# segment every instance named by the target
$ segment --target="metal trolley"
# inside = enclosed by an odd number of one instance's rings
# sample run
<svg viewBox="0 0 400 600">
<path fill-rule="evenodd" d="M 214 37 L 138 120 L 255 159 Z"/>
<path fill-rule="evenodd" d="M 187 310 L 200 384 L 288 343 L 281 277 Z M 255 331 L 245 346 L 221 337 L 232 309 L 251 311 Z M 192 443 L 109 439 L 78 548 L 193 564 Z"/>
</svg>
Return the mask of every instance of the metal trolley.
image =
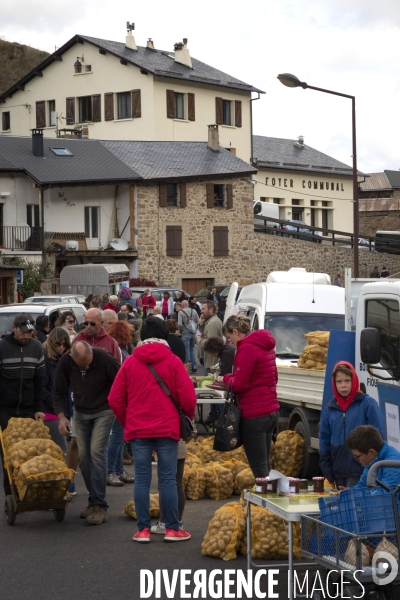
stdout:
<svg viewBox="0 0 400 600">
<path fill-rule="evenodd" d="M 317 565 L 321 566 L 325 572 L 319 573 L 322 590 L 314 590 L 312 598 L 316 600 L 332 597 L 361 598 L 367 600 L 398 600 L 400 596 L 400 565 L 398 557 L 373 558 L 374 553 L 380 543 L 384 538 L 400 549 L 400 535 L 398 495 L 400 491 L 400 485 L 392 490 L 375 478 L 379 468 L 384 467 L 400 468 L 400 461 L 380 461 L 371 467 L 368 479 L 368 486 L 372 487 L 375 481 L 391 494 L 381 494 L 379 489 L 375 498 L 369 489 L 364 492 L 369 495 L 363 508 L 361 500 L 351 507 L 353 517 L 358 518 L 358 524 L 353 522 L 353 533 L 338 526 L 322 522 L 320 518 L 303 515 L 301 519 L 301 538 L 302 554 L 306 557 L 314 559 Z M 372 558 L 372 565 L 365 566 L 365 558 Z M 347 520 L 342 517 L 342 522 Z"/>
<path fill-rule="evenodd" d="M 58 480 L 42 480 L 30 482 L 27 487 L 23 498 L 20 498 L 11 470 L 8 465 L 6 458 L 6 454 L 2 431 L 0 427 L 0 440 L 3 451 L 4 461 L 11 487 L 12 494 L 6 496 L 5 505 L 5 517 L 8 525 L 14 525 L 16 519 L 16 515 L 24 512 L 41 511 L 47 511 L 52 510 L 55 520 L 60 522 L 64 520 L 67 502 L 66 492 L 72 480 L 65 478 Z M 59 499 L 54 499 L 55 491 Z"/>
</svg>

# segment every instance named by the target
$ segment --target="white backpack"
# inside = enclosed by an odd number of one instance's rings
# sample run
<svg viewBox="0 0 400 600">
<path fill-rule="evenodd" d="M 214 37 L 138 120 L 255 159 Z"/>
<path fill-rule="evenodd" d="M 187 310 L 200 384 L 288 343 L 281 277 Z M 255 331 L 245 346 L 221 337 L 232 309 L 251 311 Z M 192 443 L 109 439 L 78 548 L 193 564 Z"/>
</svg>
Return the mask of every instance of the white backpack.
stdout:
<svg viewBox="0 0 400 600">
<path fill-rule="evenodd" d="M 187 313 L 185 313 L 187 320 L 186 329 L 187 329 L 189 333 L 196 333 L 197 331 L 197 325 L 195 321 L 194 321 L 192 317 L 193 313 L 193 309 L 191 309 L 191 314 L 190 319 L 187 315 Z"/>
</svg>

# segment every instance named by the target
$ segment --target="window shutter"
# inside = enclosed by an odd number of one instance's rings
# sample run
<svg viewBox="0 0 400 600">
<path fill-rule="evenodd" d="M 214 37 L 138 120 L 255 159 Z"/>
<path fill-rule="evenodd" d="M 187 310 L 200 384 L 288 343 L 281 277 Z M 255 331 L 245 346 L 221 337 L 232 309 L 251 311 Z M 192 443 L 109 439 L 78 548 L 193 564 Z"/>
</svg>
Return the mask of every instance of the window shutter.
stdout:
<svg viewBox="0 0 400 600">
<path fill-rule="evenodd" d="M 212 183 L 207 183 L 206 186 L 207 204 L 207 208 L 214 208 L 214 184 Z"/>
<path fill-rule="evenodd" d="M 36 128 L 45 128 L 46 126 L 45 101 L 39 101 L 41 102 L 36 102 Z"/>
<path fill-rule="evenodd" d="M 228 241 L 228 226 L 214 226 L 213 232 L 214 236 L 214 256 L 226 256 L 229 254 Z"/>
<path fill-rule="evenodd" d="M 115 120 L 114 119 L 114 93 L 106 93 L 104 94 L 105 114 L 105 121 Z"/>
<path fill-rule="evenodd" d="M 131 93 L 132 105 L 132 117 L 135 118 L 140 118 L 141 116 L 141 91 L 142 90 L 138 89 L 137 90 L 133 90 Z"/>
<path fill-rule="evenodd" d="M 71 125 L 75 124 L 75 98 L 73 97 L 70 97 L 66 98 L 66 123 L 67 125 Z"/>
<path fill-rule="evenodd" d="M 242 127 L 242 102 L 237 100 L 235 102 L 235 126 L 238 127 Z"/>
<path fill-rule="evenodd" d="M 232 184 L 226 184 L 226 195 L 227 203 L 226 205 L 227 209 L 232 209 L 233 207 L 233 188 Z"/>
<path fill-rule="evenodd" d="M 174 118 L 175 114 L 174 107 L 174 98 L 175 94 L 173 90 L 166 90 L 167 110 L 167 118 Z"/>
<path fill-rule="evenodd" d="M 92 96 L 92 116 L 93 122 L 101 122 L 101 97 L 100 93 Z"/>
<path fill-rule="evenodd" d="M 182 226 L 166 226 L 166 255 L 178 257 L 182 256 Z"/>
<path fill-rule="evenodd" d="M 223 124 L 223 99 L 219 97 L 216 97 L 216 124 Z"/>
<path fill-rule="evenodd" d="M 187 204 L 187 194 L 186 183 L 181 183 L 180 186 L 180 207 L 182 208 L 186 208 Z"/>
<path fill-rule="evenodd" d="M 160 183 L 159 186 L 159 206 L 162 207 L 166 207 L 167 205 L 167 185 L 165 184 Z"/>
<path fill-rule="evenodd" d="M 195 94 L 193 93 L 189 93 L 187 94 L 188 98 L 188 120 L 191 121 L 195 121 Z"/>
</svg>

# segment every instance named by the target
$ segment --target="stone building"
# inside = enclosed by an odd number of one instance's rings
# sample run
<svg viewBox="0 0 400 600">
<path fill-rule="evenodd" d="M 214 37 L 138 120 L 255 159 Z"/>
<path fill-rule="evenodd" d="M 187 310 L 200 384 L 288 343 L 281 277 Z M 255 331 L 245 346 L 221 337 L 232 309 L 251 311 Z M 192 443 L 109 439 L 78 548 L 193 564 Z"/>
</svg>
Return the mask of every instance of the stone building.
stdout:
<svg viewBox="0 0 400 600">
<path fill-rule="evenodd" d="M 375 236 L 377 230 L 390 231 L 400 231 L 400 171 L 386 171 L 379 173 L 372 173 L 359 184 L 360 210 L 360 232 L 364 235 Z"/>
</svg>

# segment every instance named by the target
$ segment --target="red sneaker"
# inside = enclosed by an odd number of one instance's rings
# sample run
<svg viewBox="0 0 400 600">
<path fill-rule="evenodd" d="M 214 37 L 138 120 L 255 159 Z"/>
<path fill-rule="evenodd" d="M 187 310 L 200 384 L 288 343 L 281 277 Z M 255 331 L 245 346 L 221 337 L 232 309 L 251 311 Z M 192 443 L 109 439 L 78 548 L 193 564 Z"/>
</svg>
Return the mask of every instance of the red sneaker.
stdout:
<svg viewBox="0 0 400 600">
<path fill-rule="evenodd" d="M 149 528 L 145 528 L 144 530 L 138 531 L 133 535 L 132 539 L 133 541 L 137 541 L 142 543 L 146 543 L 150 542 L 150 533 L 151 533 Z"/>
<path fill-rule="evenodd" d="M 166 527 L 166 532 L 165 534 L 164 541 L 171 542 L 183 541 L 187 540 L 191 538 L 191 534 L 180 529 L 179 530 L 175 530 L 167 528 Z"/>
</svg>

